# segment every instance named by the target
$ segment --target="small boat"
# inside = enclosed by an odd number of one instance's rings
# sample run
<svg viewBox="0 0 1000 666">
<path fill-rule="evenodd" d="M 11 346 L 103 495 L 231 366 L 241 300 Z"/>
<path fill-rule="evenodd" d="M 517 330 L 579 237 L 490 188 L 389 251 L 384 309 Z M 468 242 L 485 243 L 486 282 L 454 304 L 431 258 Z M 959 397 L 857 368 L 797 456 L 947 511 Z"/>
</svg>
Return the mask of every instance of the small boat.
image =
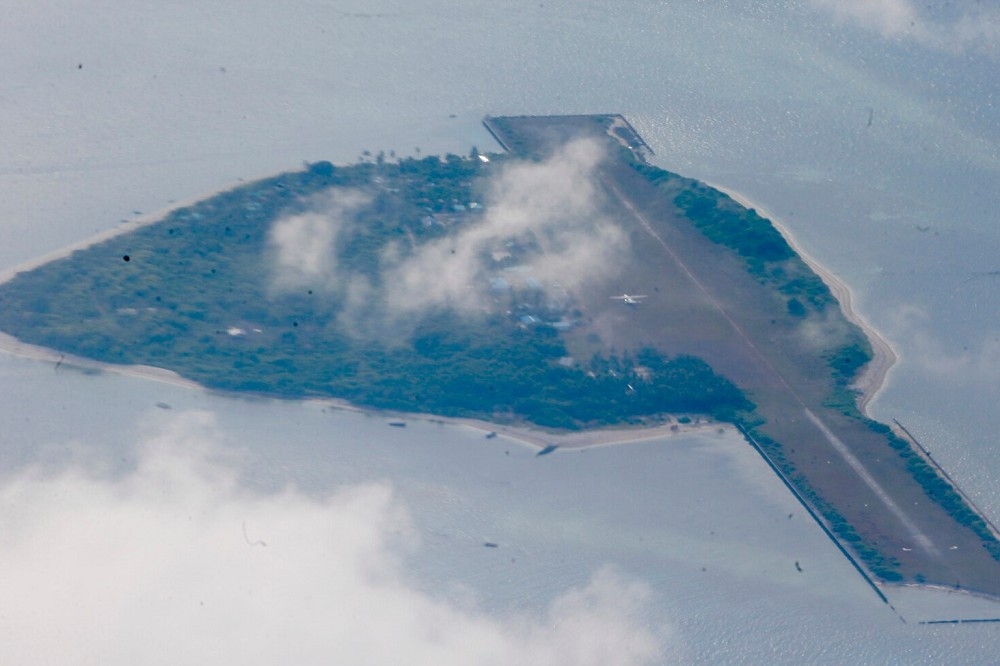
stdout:
<svg viewBox="0 0 1000 666">
<path fill-rule="evenodd" d="M 392 421 L 394 422 L 389 422 L 389 425 L 393 427 L 401 428 L 405 428 L 406 427 L 406 423 L 402 421 Z"/>
</svg>

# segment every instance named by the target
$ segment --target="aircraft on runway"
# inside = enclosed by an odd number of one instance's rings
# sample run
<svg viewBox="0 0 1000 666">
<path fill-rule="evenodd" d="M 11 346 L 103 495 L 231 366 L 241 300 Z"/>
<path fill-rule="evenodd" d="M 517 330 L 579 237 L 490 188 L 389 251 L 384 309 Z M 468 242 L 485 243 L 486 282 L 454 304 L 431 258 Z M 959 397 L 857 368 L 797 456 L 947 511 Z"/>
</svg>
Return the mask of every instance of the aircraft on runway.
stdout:
<svg viewBox="0 0 1000 666">
<path fill-rule="evenodd" d="M 637 305 L 641 303 L 642 299 L 646 298 L 648 295 L 631 295 L 625 292 L 624 294 L 617 296 L 610 297 L 614 300 L 622 300 L 625 304 L 630 305 Z"/>
</svg>

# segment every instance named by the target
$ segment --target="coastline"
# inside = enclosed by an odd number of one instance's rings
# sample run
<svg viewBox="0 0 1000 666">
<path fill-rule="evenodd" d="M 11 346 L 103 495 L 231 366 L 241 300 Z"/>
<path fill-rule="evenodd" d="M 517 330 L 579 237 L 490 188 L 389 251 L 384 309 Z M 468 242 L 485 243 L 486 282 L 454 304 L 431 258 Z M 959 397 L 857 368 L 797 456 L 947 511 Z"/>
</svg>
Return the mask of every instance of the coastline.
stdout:
<svg viewBox="0 0 1000 666">
<path fill-rule="evenodd" d="M 638 442 L 665 437 L 723 431 L 733 428 L 732 424 L 712 421 L 700 416 L 690 423 L 680 423 L 674 415 L 663 424 L 645 426 L 601 428 L 577 431 L 549 431 L 527 424 L 507 425 L 479 419 L 444 417 L 432 414 L 391 412 L 356 406 L 342 400 L 320 398 L 305 400 L 337 409 L 388 418 L 405 418 L 476 429 L 484 433 L 496 433 L 525 445 L 540 448 L 551 446 L 574 450 Z M 738 192 L 710 183 L 706 183 L 748 208 L 752 208 L 771 221 L 793 249 L 826 284 L 837 298 L 846 317 L 861 328 L 872 344 L 873 358 L 853 386 L 860 391 L 858 408 L 867 415 L 867 405 L 886 384 L 889 371 L 898 357 L 891 346 L 853 307 L 853 293 L 847 284 L 805 252 L 785 224 Z M 110 364 L 67 354 L 52 349 L 26 343 L 0 331 L 0 351 L 17 356 L 98 371 L 142 378 L 192 389 L 211 390 L 168 369 L 151 366 Z M 0 285 L 19 274 L 69 256 L 75 252 L 163 220 L 169 214 L 245 184 L 240 182 L 175 202 L 165 209 L 138 217 L 63 248 L 0 272 Z M 245 182 L 261 180 L 289 171 L 280 171 Z"/>
<path fill-rule="evenodd" d="M 22 358 L 52 363 L 58 366 L 65 365 L 87 371 L 106 372 L 161 382 L 190 389 L 207 390 L 207 387 L 167 369 L 148 365 L 122 365 L 106 363 L 69 354 L 46 347 L 26 343 L 8 334 L 0 332 L 0 352 Z"/>
<path fill-rule="evenodd" d="M 486 435 L 494 433 L 525 446 L 540 449 L 551 446 L 569 450 L 580 450 L 598 447 L 636 443 L 656 439 L 713 432 L 721 433 L 734 429 L 731 423 L 713 421 L 703 416 L 696 416 L 688 423 L 680 423 L 675 416 L 669 416 L 667 422 L 656 425 L 622 426 L 571 431 L 549 431 L 530 424 L 504 424 L 466 417 L 450 417 L 418 412 L 401 412 L 358 406 L 344 400 L 333 398 L 283 398 L 279 396 L 266 396 L 276 400 L 294 400 L 341 411 L 357 413 L 372 417 L 401 421 L 412 420 L 473 429 Z M 164 383 L 192 390 L 209 391 L 214 390 L 167 369 L 154 366 L 113 364 L 80 357 L 45 347 L 23 342 L 8 334 L 0 332 L 0 352 L 23 358 L 78 368 L 87 371 L 105 372 Z M 244 395 L 219 390 L 222 395 Z"/>
<path fill-rule="evenodd" d="M 76 251 L 86 249 L 110 239 L 159 222 L 176 210 L 191 206 L 238 187 L 282 174 L 297 171 L 292 169 L 278 171 L 246 181 L 242 180 L 174 202 L 164 209 L 142 215 L 62 248 L 16 265 L 0 272 L 0 285 L 7 283 L 20 273 L 30 271 L 52 262 L 71 256 Z M 57 365 L 64 364 L 86 370 L 119 374 L 162 382 L 191 389 L 209 390 L 204 386 L 167 369 L 153 366 L 112 364 L 67 354 L 51 348 L 26 343 L 0 330 L 0 352 L 19 357 L 53 363 Z"/>
<path fill-rule="evenodd" d="M 549 431 L 530 424 L 500 424 L 474 418 L 444 417 L 429 414 L 397 413 L 400 419 L 406 418 L 474 429 L 486 435 L 493 433 L 524 445 L 540 449 L 551 446 L 568 450 L 582 450 L 601 447 L 638 443 L 650 440 L 688 435 L 705 434 L 712 432 L 721 433 L 735 429 L 732 424 L 713 421 L 704 417 L 697 417 L 687 424 L 680 423 L 672 415 L 666 423 L 656 425 L 618 426 L 570 431 Z M 392 415 L 380 411 L 379 415 Z"/>
<path fill-rule="evenodd" d="M 788 226 L 764 207 L 758 205 L 742 194 L 726 187 L 706 181 L 709 186 L 725 194 L 746 208 L 756 210 L 759 215 L 769 220 L 803 261 L 818 275 L 837 299 L 846 318 L 860 328 L 872 346 L 873 357 L 852 385 L 860 394 L 858 400 L 858 409 L 869 418 L 868 407 L 871 402 L 888 384 L 890 371 L 898 360 L 899 355 L 890 343 L 859 313 L 853 307 L 854 293 L 850 286 L 832 271 L 806 252 Z"/>
<path fill-rule="evenodd" d="M 286 169 L 248 180 L 242 180 L 171 203 L 168 207 L 154 212 L 140 215 L 134 219 L 121 222 L 115 226 L 64 247 L 18 264 L 0 272 L 0 285 L 10 281 L 19 273 L 30 271 L 54 261 L 68 257 L 78 250 L 83 250 L 116 237 L 159 222 L 165 219 L 167 215 L 179 209 L 192 206 L 200 202 L 248 184 L 280 175 L 300 171 L 295 169 Z"/>
<path fill-rule="evenodd" d="M 581 450 L 598 447 L 636 443 L 656 439 L 714 432 L 719 433 L 734 429 L 732 424 L 710 420 L 703 416 L 696 416 L 688 423 L 680 423 L 675 416 L 668 416 L 665 423 L 656 425 L 622 426 L 571 431 L 551 431 L 529 424 L 504 424 L 466 417 L 450 417 L 418 412 L 401 412 L 364 407 L 337 398 L 283 398 L 279 396 L 266 396 L 276 400 L 297 400 L 305 404 L 316 404 L 327 408 L 390 420 L 431 422 L 453 427 L 475 429 L 485 436 L 493 433 L 524 446 L 539 449 L 552 446 L 568 450 Z M 0 352 L 18 357 L 77 368 L 84 371 L 105 372 L 164 383 L 192 390 L 209 391 L 214 390 L 165 368 L 145 365 L 124 365 L 107 363 L 69 354 L 50 348 L 24 342 L 8 334 L 0 332 Z M 227 391 L 217 391 L 225 396 Z"/>
<path fill-rule="evenodd" d="M 668 437 L 732 430 L 732 424 L 712 421 L 702 416 L 696 417 L 689 423 L 680 423 L 675 415 L 669 415 L 665 423 L 656 425 L 600 428 L 576 431 L 548 431 L 530 424 L 500 424 L 480 419 L 448 417 L 425 413 L 406 413 L 381 410 L 354 405 L 346 401 L 332 398 L 305 398 L 304 402 L 381 418 L 418 420 L 474 429 L 486 434 L 495 433 L 522 445 L 541 449 L 550 446 L 574 450 L 639 442 Z M 161 382 L 190 389 L 207 391 L 212 389 L 167 369 L 153 366 L 112 364 L 76 356 L 53 349 L 23 342 L 11 335 L 0 332 L 0 353 L 61 365 L 71 366 L 87 371 L 106 372 Z M 292 171 L 284 170 L 225 186 L 177 201 L 164 209 L 143 215 L 34 259 L 26 261 L 0 272 L 0 285 L 10 281 L 19 273 L 29 271 L 105 241 L 161 221 L 173 211 L 189 206 L 240 186 Z"/>
</svg>

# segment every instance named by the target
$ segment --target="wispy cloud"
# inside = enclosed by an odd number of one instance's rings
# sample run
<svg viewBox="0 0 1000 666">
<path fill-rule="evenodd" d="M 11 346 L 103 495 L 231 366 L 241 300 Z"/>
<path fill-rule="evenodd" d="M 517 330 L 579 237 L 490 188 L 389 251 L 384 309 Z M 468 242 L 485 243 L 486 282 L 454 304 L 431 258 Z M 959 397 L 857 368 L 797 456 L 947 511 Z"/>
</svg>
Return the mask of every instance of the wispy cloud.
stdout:
<svg viewBox="0 0 1000 666">
<path fill-rule="evenodd" d="M 844 340 L 851 334 L 851 330 L 838 311 L 828 310 L 821 314 L 812 313 L 802 321 L 796 330 L 797 337 L 807 348 L 814 352 L 823 353 L 842 345 Z"/>
<path fill-rule="evenodd" d="M 926 47 L 954 53 L 971 51 L 996 56 L 1000 53 L 1000 9 L 980 3 L 956 2 L 948 16 L 936 17 L 910 0 L 812 0 L 814 5 L 831 13 L 839 20 L 855 23 L 886 38 L 912 41 Z"/>
<path fill-rule="evenodd" d="M 634 664 L 659 662 L 670 635 L 648 624 L 649 588 L 609 570 L 598 571 L 587 584 L 567 591 L 546 608 L 530 613 L 495 615 L 427 593 L 406 573 L 406 555 L 420 544 L 407 512 L 388 483 L 362 484 L 316 498 L 291 488 L 270 495 L 246 489 L 220 446 L 210 413 L 182 413 L 145 439 L 136 469 L 113 479 L 75 468 L 56 473 L 25 473 L 0 487 L 0 663 L 174 664 L 178 663 L 513 664 Z"/>
<path fill-rule="evenodd" d="M 354 217 L 372 199 L 354 190 L 335 190 L 316 200 L 308 212 L 276 220 L 269 231 L 272 296 L 308 288 L 320 290 L 340 305 L 339 322 L 344 330 L 360 335 L 388 335 L 398 339 L 423 313 L 442 306 L 467 313 L 481 312 L 491 301 L 489 280 L 500 269 L 490 257 L 515 243 L 522 274 L 541 290 L 559 288 L 560 293 L 577 289 L 588 281 L 616 273 L 629 243 L 625 232 L 605 214 L 603 197 L 596 181 L 596 170 L 604 155 L 602 145 L 593 139 L 573 141 L 543 162 L 508 162 L 485 185 L 485 213 L 470 216 L 448 235 L 413 247 L 405 238 L 391 243 L 380 254 L 377 280 L 337 265 L 337 249 L 359 229 Z"/>
<path fill-rule="evenodd" d="M 539 163 L 524 162 L 508 165 L 491 184 L 486 213 L 483 220 L 443 239 L 421 246 L 413 254 L 400 257 L 386 256 L 388 267 L 385 279 L 388 306 L 393 313 L 408 313 L 442 305 L 468 310 L 476 308 L 482 301 L 486 283 L 483 273 L 486 257 L 509 240 L 527 240 L 538 245 L 541 251 L 524 258 L 525 271 L 542 283 L 557 283 L 572 290 L 595 276 L 602 276 L 614 271 L 618 260 L 627 243 L 624 232 L 604 215 L 595 179 L 595 170 L 604 154 L 598 141 L 588 139 L 572 142 L 548 159 Z"/>
<path fill-rule="evenodd" d="M 876 31 L 884 36 L 891 37 L 910 34 L 917 29 L 918 14 L 908 0 L 812 0 L 815 5 L 833 12 L 838 19 L 855 21 L 867 29 Z"/>
<path fill-rule="evenodd" d="M 970 385 L 980 385 L 993 392 L 1000 390 L 1000 331 L 986 331 L 977 344 L 958 349 L 948 345 L 933 332 L 930 317 L 926 311 L 915 306 L 898 307 L 892 315 L 890 337 L 901 341 L 903 349 L 907 350 L 907 358 L 916 364 L 922 371 L 935 379 L 955 386 Z"/>
<path fill-rule="evenodd" d="M 337 268 L 336 263 L 337 241 L 344 232 L 353 227 L 353 213 L 371 200 L 368 196 L 355 190 L 333 189 L 313 202 L 313 211 L 277 219 L 271 226 L 268 239 L 271 253 L 272 291 L 279 293 L 296 290 L 306 287 L 327 288 L 336 283 Z"/>
</svg>

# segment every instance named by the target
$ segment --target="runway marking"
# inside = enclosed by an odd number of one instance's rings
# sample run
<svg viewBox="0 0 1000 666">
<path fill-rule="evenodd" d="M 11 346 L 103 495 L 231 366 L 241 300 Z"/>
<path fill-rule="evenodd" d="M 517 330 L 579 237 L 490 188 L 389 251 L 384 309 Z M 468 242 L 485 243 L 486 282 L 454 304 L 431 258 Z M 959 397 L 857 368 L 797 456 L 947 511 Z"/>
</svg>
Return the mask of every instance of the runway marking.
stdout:
<svg viewBox="0 0 1000 666">
<path fill-rule="evenodd" d="M 605 185 L 613 192 L 620 202 L 640 223 L 647 233 L 657 241 L 677 264 L 691 281 L 725 319 L 757 357 L 762 364 L 773 374 L 802 408 L 808 418 L 845 461 L 886 507 L 900 522 L 920 547 L 935 559 L 941 559 L 941 554 L 927 535 L 922 532 L 910 518 L 868 471 L 863 464 L 850 450 L 809 408 L 783 377 L 753 343 L 742 329 L 729 315 L 714 297 L 696 277 L 668 243 L 656 232 L 645 218 L 612 182 L 605 180 Z"/>
<path fill-rule="evenodd" d="M 927 552 L 936 558 L 941 560 L 941 554 L 930 539 L 918 528 L 901 508 L 871 475 L 861 462 L 850 450 L 845 443 L 831 431 L 827 427 L 810 409 L 805 408 L 805 413 L 808 419 L 815 425 L 842 457 L 852 468 L 913 536 L 914 540 Z"/>
</svg>

